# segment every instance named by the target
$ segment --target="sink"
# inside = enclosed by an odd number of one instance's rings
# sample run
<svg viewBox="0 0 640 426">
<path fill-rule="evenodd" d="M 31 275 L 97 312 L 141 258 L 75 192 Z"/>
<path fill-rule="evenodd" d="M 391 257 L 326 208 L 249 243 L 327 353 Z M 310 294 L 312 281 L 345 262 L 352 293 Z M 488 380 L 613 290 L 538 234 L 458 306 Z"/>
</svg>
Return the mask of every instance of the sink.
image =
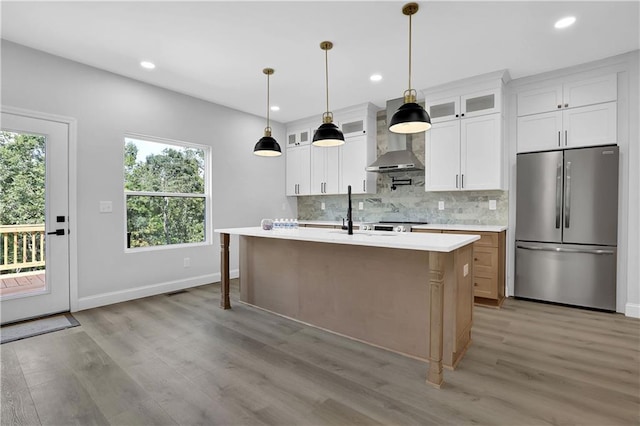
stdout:
<svg viewBox="0 0 640 426">
<path fill-rule="evenodd" d="M 375 233 L 377 234 L 362 232 L 356 231 L 355 230 L 353 235 L 370 236 L 387 236 L 391 237 L 397 235 L 394 233 L 390 233 L 392 232 L 386 233 Z M 342 234 L 347 235 L 347 231 L 345 230 L 336 230 L 332 231 L 328 232 L 331 233 Z"/>
</svg>

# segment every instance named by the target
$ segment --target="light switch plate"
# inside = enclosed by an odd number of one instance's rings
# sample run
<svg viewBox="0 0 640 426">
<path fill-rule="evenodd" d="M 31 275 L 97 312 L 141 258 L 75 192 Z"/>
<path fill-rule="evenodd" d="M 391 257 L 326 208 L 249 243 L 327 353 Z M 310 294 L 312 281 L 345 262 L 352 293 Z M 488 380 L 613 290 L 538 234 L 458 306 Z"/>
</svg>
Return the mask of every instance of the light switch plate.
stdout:
<svg viewBox="0 0 640 426">
<path fill-rule="evenodd" d="M 112 213 L 113 211 L 113 206 L 112 201 L 100 201 L 99 208 L 100 213 Z"/>
<path fill-rule="evenodd" d="M 496 200 L 489 200 L 489 209 L 492 210 L 496 210 L 497 206 L 496 204 Z"/>
<path fill-rule="evenodd" d="M 438 209 L 440 210 L 444 210 L 445 206 L 444 208 L 444 201 L 439 201 L 438 204 Z"/>
<path fill-rule="evenodd" d="M 469 273 L 469 264 L 464 264 L 463 269 L 463 276 L 465 276 L 466 277 Z"/>
<path fill-rule="evenodd" d="M 325 210 L 325 202 L 321 202 L 321 210 Z"/>
<path fill-rule="evenodd" d="M 358 204 L 358 208 L 359 210 L 363 210 L 364 208 L 364 202 L 359 202 Z"/>
</svg>

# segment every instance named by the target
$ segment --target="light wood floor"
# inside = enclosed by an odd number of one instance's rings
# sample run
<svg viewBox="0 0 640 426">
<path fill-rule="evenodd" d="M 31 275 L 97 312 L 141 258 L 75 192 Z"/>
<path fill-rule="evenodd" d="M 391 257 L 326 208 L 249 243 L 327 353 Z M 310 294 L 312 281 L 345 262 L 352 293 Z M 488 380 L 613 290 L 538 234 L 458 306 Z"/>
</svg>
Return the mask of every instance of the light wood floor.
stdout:
<svg viewBox="0 0 640 426">
<path fill-rule="evenodd" d="M 606 314 L 508 299 L 501 310 L 478 307 L 474 310 L 473 343 L 456 371 L 445 371 L 445 385 L 439 391 L 423 383 L 427 366 L 421 362 L 307 327 L 237 303 L 237 282 L 232 282 L 234 310 L 222 311 L 218 307 L 219 285 L 215 284 L 172 295 L 163 295 L 75 313 L 82 326 L 1 346 L 2 424 L 51 425 L 219 424 L 338 425 L 383 424 L 387 425 L 470 424 L 534 425 L 541 424 L 639 425 L 640 421 L 640 321 L 617 314 Z"/>
</svg>

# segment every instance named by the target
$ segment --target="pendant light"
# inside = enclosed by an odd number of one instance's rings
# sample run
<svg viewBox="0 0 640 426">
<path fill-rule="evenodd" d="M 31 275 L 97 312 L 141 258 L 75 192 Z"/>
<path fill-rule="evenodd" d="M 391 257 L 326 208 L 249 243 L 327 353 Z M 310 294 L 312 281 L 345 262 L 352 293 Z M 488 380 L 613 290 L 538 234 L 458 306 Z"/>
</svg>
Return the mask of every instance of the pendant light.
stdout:
<svg viewBox="0 0 640 426">
<path fill-rule="evenodd" d="M 389 130 L 395 133 L 408 134 L 422 132 L 431 128 L 431 121 L 429 116 L 423 107 L 416 103 L 417 92 L 411 88 L 411 49 L 412 15 L 416 13 L 419 7 L 417 3 L 409 3 L 404 5 L 402 10 L 403 14 L 409 16 L 409 88 L 404 93 L 404 103 L 393 115 L 389 123 Z"/>
<path fill-rule="evenodd" d="M 324 41 L 320 43 L 320 48 L 325 51 L 325 65 L 326 87 L 326 112 L 322 115 L 323 122 L 314 133 L 312 145 L 322 147 L 332 147 L 341 145 L 345 143 L 343 134 L 339 128 L 333 123 L 333 113 L 329 111 L 328 65 L 328 51 L 333 47 L 333 43 L 329 41 Z"/>
<path fill-rule="evenodd" d="M 254 154 L 260 156 L 273 157 L 282 155 L 281 149 L 278 143 L 271 135 L 272 130 L 270 126 L 269 116 L 270 106 L 270 95 L 269 78 L 275 71 L 271 68 L 263 68 L 263 73 L 267 75 L 267 126 L 264 131 L 264 135 L 256 144 L 254 148 Z"/>
</svg>

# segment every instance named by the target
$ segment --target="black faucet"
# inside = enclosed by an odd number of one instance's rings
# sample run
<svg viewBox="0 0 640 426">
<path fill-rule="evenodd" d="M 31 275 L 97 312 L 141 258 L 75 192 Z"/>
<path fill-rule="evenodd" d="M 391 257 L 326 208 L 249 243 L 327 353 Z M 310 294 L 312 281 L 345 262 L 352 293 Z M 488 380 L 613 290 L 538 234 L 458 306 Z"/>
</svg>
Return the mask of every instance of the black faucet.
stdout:
<svg viewBox="0 0 640 426">
<path fill-rule="evenodd" d="M 343 223 L 341 228 L 342 230 L 346 230 L 348 231 L 348 235 L 353 235 L 353 231 L 352 210 L 351 189 L 351 186 L 349 184 L 348 189 L 348 201 L 347 222 L 348 220 L 346 227 L 345 224 L 345 220 L 343 217 L 342 221 Z"/>
<path fill-rule="evenodd" d="M 348 235 L 353 235 L 353 229 L 352 212 L 352 208 L 351 189 L 351 185 L 349 185 L 348 188 L 348 202 L 347 221 L 347 225 Z"/>
</svg>

